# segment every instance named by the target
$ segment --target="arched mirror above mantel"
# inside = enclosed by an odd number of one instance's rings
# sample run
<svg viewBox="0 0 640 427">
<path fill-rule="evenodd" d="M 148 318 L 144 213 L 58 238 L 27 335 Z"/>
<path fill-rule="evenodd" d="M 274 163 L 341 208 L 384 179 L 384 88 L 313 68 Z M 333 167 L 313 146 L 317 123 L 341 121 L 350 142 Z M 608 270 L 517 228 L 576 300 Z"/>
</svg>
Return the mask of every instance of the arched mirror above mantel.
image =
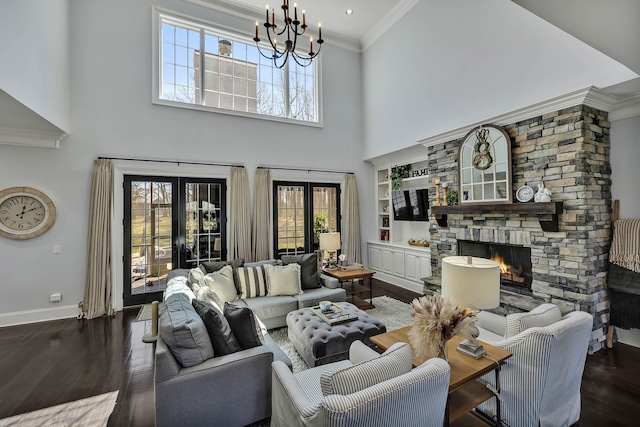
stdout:
<svg viewBox="0 0 640 427">
<path fill-rule="evenodd" d="M 459 204 L 467 204 L 490 203 L 495 204 L 512 202 L 512 183 L 511 142 L 509 136 L 503 128 L 490 125 L 485 125 L 474 129 L 467 134 L 460 145 L 458 161 L 459 177 Z"/>
</svg>

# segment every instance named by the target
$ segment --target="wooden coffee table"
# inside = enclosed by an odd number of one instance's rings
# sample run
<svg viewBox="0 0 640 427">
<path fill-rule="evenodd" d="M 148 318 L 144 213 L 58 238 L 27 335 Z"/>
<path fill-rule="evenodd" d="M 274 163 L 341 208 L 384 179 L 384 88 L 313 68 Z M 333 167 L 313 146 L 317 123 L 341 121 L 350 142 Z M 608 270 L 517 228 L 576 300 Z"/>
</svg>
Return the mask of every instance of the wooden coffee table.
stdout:
<svg viewBox="0 0 640 427">
<path fill-rule="evenodd" d="M 472 415 L 470 411 L 486 400 L 496 396 L 496 426 L 500 426 L 500 401 L 493 392 L 476 380 L 483 375 L 493 371 L 496 376 L 496 388 L 499 393 L 499 374 L 500 368 L 512 354 L 505 350 L 483 343 L 487 355 L 477 360 L 457 352 L 456 348 L 462 339 L 456 336 L 447 342 L 448 362 L 451 368 L 449 390 L 449 395 L 445 417 L 444 425 L 463 425 L 467 426 L 481 423 L 480 419 Z M 405 342 L 410 343 L 408 336 L 411 326 L 403 328 L 371 337 L 370 339 L 380 350 L 384 351 L 397 342 Z M 424 362 L 416 357 L 413 351 L 413 367 L 418 366 Z"/>
<path fill-rule="evenodd" d="M 353 304 L 361 310 L 366 310 L 375 308 L 372 302 L 372 297 L 371 278 L 375 273 L 375 271 L 363 268 L 359 269 L 351 270 L 323 270 L 323 273 L 335 278 L 340 282 L 341 287 L 344 287 L 344 282 L 351 281 L 351 286 L 347 291 L 347 301 Z M 369 301 L 367 301 L 360 295 L 368 293 Z M 355 283 L 355 279 L 362 279 L 362 284 Z M 368 282 L 368 287 L 365 283 L 366 279 Z"/>
</svg>

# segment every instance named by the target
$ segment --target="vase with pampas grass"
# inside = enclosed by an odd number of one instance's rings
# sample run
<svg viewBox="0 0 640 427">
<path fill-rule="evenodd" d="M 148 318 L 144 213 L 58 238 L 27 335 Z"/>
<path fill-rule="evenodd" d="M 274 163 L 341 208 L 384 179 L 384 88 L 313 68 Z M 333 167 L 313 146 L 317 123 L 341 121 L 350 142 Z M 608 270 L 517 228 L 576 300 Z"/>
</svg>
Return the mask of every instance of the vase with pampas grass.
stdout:
<svg viewBox="0 0 640 427">
<path fill-rule="evenodd" d="M 465 339 L 471 339 L 474 333 L 477 337 L 478 330 L 475 325 L 477 311 L 472 309 L 460 306 L 450 299 L 436 295 L 432 297 L 423 297 L 414 299 L 411 305 L 412 310 L 411 315 L 412 320 L 411 329 L 408 333 L 409 340 L 418 359 L 425 360 L 435 357 L 439 357 L 447 360 L 446 343 L 455 335 L 459 335 Z"/>
</svg>

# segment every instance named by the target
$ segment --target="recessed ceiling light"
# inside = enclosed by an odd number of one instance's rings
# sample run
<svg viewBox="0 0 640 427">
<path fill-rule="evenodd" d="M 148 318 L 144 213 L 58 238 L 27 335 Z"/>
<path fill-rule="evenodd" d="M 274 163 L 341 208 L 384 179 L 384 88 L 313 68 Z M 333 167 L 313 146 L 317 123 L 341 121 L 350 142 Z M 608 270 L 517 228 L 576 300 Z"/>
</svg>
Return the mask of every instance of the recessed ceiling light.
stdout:
<svg viewBox="0 0 640 427">
<path fill-rule="evenodd" d="M 345 12 L 346 15 L 351 16 L 353 14 L 353 10 L 351 9 L 347 9 Z"/>
</svg>

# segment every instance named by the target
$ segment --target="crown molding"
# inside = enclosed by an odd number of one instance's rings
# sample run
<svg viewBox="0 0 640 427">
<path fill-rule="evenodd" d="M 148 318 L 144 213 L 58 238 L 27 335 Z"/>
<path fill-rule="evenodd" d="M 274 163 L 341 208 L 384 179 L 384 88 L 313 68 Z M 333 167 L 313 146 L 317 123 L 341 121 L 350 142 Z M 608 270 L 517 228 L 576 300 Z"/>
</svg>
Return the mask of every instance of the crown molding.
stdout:
<svg viewBox="0 0 640 427">
<path fill-rule="evenodd" d="M 629 96 L 619 97 L 607 94 L 594 87 L 588 87 L 560 96 L 481 121 L 469 124 L 465 126 L 417 141 L 427 147 L 461 138 L 474 128 L 484 124 L 491 124 L 502 126 L 578 105 L 584 105 L 604 111 L 609 112 L 609 121 L 640 115 L 640 93 Z"/>
<path fill-rule="evenodd" d="M 391 11 L 370 31 L 361 39 L 360 43 L 362 46 L 362 51 L 366 50 L 369 47 L 380 37 L 387 31 L 404 15 L 420 1 L 418 0 L 403 0 Z"/>
<path fill-rule="evenodd" d="M 62 139 L 68 135 L 64 132 L 51 132 L 11 128 L 0 125 L 0 144 L 47 148 L 59 148 L 59 144 Z"/>
<path fill-rule="evenodd" d="M 222 13 L 251 21 L 262 20 L 264 17 L 264 9 L 259 8 L 226 0 L 182 0 L 182 1 L 215 10 Z M 323 35 L 326 43 L 343 48 L 347 50 L 359 53 L 362 51 L 360 41 L 340 34 L 323 27 Z M 309 29 L 317 32 L 317 26 L 309 25 Z"/>
</svg>

